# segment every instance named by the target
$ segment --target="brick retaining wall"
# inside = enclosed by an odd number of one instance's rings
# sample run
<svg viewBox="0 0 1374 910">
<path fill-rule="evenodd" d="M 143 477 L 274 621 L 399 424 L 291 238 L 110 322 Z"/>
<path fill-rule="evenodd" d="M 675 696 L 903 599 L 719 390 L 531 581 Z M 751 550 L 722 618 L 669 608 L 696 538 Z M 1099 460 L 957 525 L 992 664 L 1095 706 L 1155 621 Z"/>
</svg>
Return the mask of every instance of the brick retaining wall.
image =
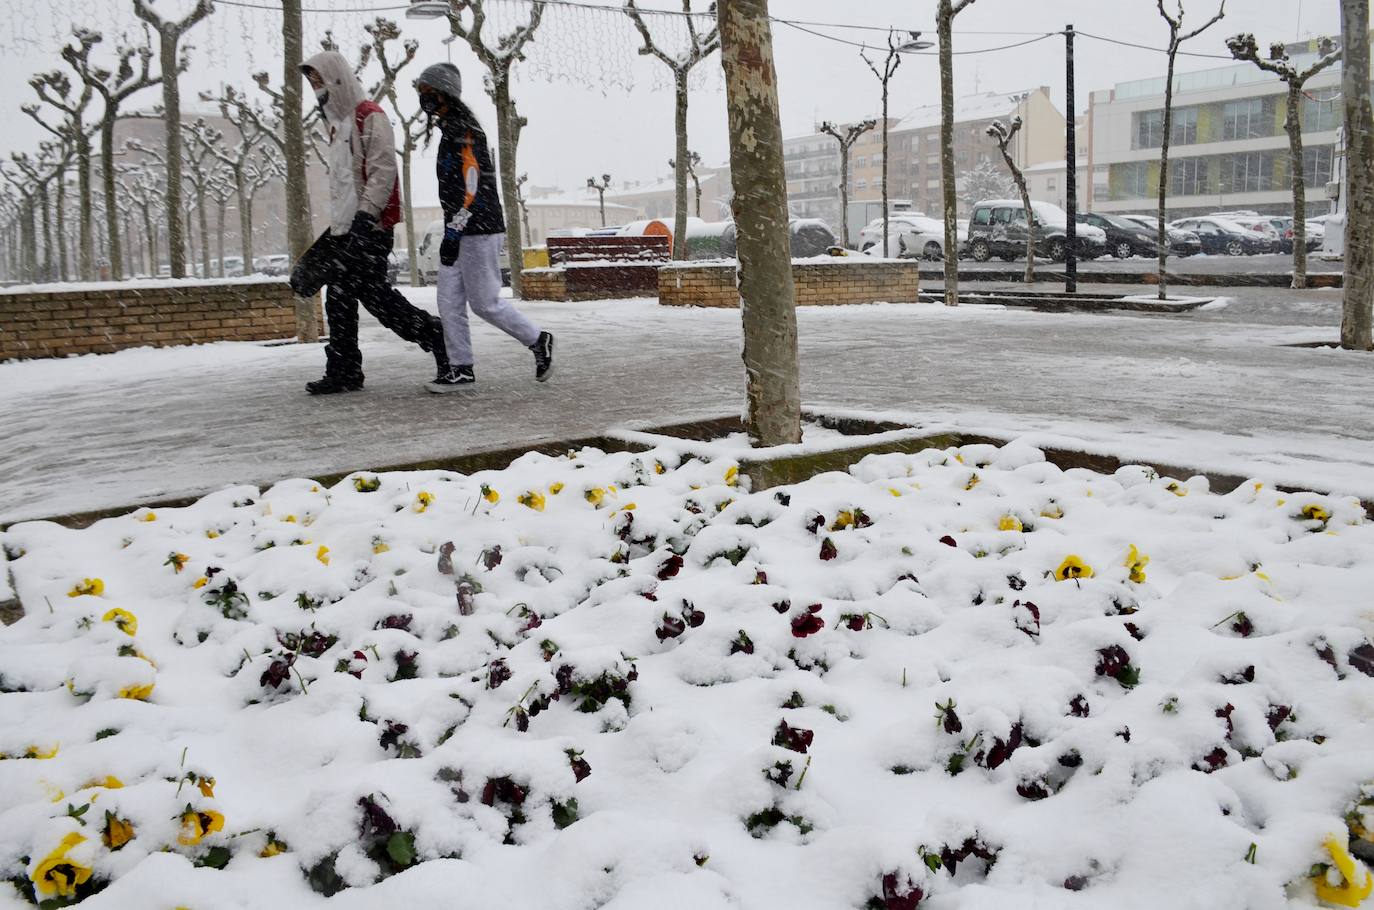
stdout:
<svg viewBox="0 0 1374 910">
<path fill-rule="evenodd" d="M 832 261 L 798 260 L 792 264 L 797 305 L 865 304 L 878 302 L 917 303 L 919 288 L 919 266 L 917 262 L 866 261 L 861 258 L 846 258 Z M 710 262 L 665 266 L 659 270 L 659 303 L 672 306 L 738 307 L 734 262 Z"/>
<path fill-rule="evenodd" d="M 106 353 L 133 347 L 182 345 L 221 341 L 254 341 L 291 338 L 296 335 L 295 299 L 284 279 L 253 279 L 203 282 L 132 282 L 16 288 L 0 291 L 0 361 L 63 356 L 71 354 Z M 316 322 L 322 332 L 323 321 L 317 301 Z"/>
</svg>

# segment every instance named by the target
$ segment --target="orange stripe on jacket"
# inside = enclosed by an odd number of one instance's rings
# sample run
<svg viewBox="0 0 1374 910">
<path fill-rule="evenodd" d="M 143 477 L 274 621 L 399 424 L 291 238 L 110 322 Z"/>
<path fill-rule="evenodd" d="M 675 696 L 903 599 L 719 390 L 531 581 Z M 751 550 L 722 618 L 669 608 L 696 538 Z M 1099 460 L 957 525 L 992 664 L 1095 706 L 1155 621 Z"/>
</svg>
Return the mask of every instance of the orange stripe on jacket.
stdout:
<svg viewBox="0 0 1374 910">
<path fill-rule="evenodd" d="M 462 150 L 462 171 L 465 185 L 464 208 L 470 208 L 475 200 L 479 185 L 480 173 L 480 167 L 473 146 L 473 137 L 469 134 Z"/>
</svg>

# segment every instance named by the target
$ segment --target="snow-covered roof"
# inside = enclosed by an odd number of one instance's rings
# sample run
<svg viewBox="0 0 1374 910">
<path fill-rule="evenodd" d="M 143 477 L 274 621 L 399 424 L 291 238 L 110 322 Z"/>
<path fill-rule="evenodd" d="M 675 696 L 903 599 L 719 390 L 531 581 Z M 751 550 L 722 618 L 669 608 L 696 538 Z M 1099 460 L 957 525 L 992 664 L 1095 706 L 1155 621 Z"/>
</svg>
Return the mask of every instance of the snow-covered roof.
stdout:
<svg viewBox="0 0 1374 910">
<path fill-rule="evenodd" d="M 1022 171 L 1027 174 L 1060 171 L 1067 171 L 1065 160 L 1052 160 L 1023 168 Z M 1087 159 L 1079 157 L 1076 161 L 1076 170 L 1083 170 L 1087 165 Z"/>
<path fill-rule="evenodd" d="M 960 123 L 1013 116 L 1019 103 L 1014 97 L 1027 93 L 1021 92 L 986 93 L 961 97 L 954 100 L 954 123 Z M 941 125 L 941 105 L 936 103 L 915 109 L 900 120 L 890 131 L 895 132 L 923 129 Z"/>
<path fill-rule="evenodd" d="M 621 198 L 675 192 L 675 182 L 673 177 L 668 177 L 657 181 L 606 192 L 607 198 Z M 697 179 L 700 184 L 705 185 L 715 178 L 717 174 L 704 174 Z M 689 176 L 689 189 L 691 186 L 691 181 Z"/>
<path fill-rule="evenodd" d="M 527 200 L 525 204 L 526 208 L 557 207 L 583 207 L 596 210 L 601 207 L 600 202 L 595 198 L 588 198 L 576 196 L 572 194 L 544 197 Z M 634 207 L 624 206 L 608 200 L 605 204 L 606 210 L 620 210 L 631 211 Z"/>
</svg>

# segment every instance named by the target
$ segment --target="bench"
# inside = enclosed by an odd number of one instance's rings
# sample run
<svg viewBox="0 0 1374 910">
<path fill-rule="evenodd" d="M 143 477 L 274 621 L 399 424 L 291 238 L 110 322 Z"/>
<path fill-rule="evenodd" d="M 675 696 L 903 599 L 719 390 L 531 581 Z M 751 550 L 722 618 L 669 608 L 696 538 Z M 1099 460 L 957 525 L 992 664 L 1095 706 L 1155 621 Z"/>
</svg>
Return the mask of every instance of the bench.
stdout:
<svg viewBox="0 0 1374 910">
<path fill-rule="evenodd" d="M 671 257 L 670 240 L 665 236 L 597 236 L 593 237 L 551 237 L 546 240 L 550 266 L 597 261 L 624 262 L 660 262 L 669 261 Z"/>
</svg>

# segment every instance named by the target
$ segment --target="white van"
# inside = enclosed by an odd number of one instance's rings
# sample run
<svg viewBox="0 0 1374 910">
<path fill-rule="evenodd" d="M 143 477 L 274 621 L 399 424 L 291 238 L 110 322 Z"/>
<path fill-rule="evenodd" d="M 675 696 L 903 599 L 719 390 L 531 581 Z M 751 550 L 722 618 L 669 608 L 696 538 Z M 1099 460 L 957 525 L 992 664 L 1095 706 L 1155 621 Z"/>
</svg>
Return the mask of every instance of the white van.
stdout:
<svg viewBox="0 0 1374 910">
<path fill-rule="evenodd" d="M 444 221 L 441 219 L 431 222 L 419 239 L 416 254 L 418 274 L 422 285 L 432 285 L 436 282 L 439 263 L 439 248 L 443 238 L 444 228 Z M 510 279 L 509 254 L 503 236 L 499 259 L 503 285 L 509 285 Z"/>
</svg>

